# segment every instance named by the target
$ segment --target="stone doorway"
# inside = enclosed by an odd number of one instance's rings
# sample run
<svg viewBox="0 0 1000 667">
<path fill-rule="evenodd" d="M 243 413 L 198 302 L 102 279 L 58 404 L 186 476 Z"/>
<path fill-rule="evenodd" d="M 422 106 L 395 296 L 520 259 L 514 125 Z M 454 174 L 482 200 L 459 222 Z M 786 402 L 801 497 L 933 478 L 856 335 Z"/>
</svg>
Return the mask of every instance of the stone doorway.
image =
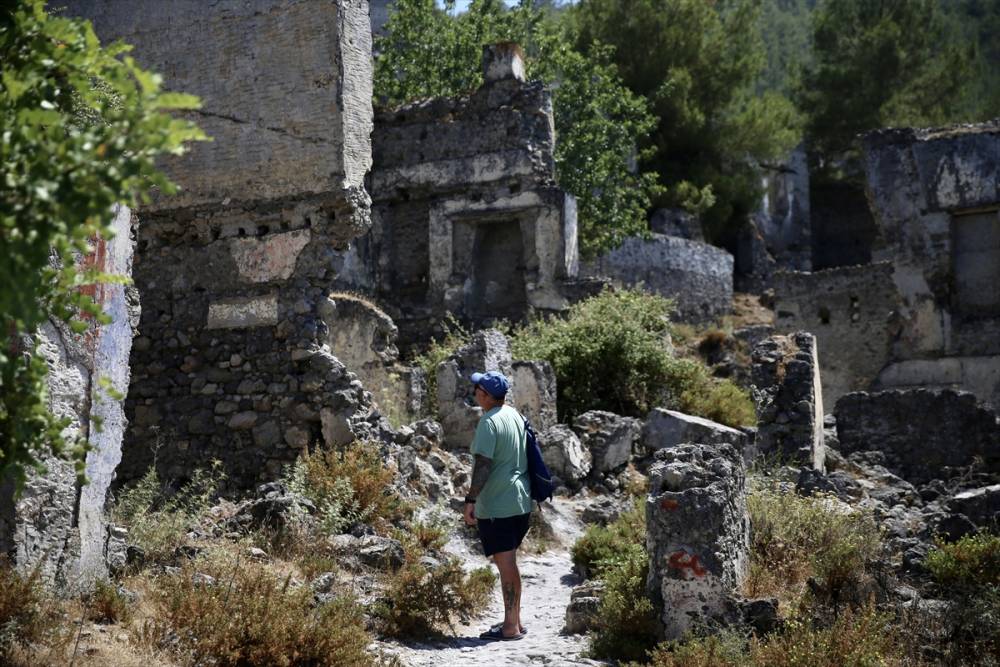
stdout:
<svg viewBox="0 0 1000 667">
<path fill-rule="evenodd" d="M 502 319 L 520 320 L 526 312 L 528 305 L 525 281 L 524 243 L 519 219 L 479 221 L 472 225 L 473 239 L 464 309 L 469 317 L 475 321 Z"/>
<path fill-rule="evenodd" d="M 955 290 L 954 294 L 959 312 L 965 315 L 1000 316 L 1000 212 L 994 210 L 953 216 L 953 270 Z"/>
</svg>

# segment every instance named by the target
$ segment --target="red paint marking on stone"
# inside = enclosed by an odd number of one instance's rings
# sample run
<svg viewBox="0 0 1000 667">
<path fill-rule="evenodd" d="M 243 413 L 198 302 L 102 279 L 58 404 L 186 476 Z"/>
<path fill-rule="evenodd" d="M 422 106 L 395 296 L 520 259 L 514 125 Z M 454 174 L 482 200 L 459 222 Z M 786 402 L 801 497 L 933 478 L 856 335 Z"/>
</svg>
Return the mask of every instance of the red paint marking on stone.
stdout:
<svg viewBox="0 0 1000 667">
<path fill-rule="evenodd" d="M 671 567 L 680 570 L 690 570 L 696 576 L 700 577 L 707 574 L 707 570 L 700 566 L 699 557 L 695 554 L 689 554 L 683 551 L 679 551 L 670 555 L 668 562 Z"/>
<path fill-rule="evenodd" d="M 675 510 L 679 507 L 679 503 L 676 499 L 664 498 L 660 504 L 661 509 L 668 510 Z"/>
</svg>

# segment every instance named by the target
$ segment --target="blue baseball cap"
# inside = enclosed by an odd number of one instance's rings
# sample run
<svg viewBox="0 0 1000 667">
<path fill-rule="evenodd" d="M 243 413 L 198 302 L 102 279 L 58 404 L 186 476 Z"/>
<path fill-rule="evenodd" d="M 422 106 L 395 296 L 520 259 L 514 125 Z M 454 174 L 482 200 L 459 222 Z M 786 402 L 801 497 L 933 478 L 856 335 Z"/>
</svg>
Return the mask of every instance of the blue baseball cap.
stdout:
<svg viewBox="0 0 1000 667">
<path fill-rule="evenodd" d="M 510 387 L 510 383 L 506 377 L 501 373 L 496 371 L 489 371 L 484 373 L 473 373 L 470 378 L 473 384 L 481 387 L 492 396 L 497 399 L 504 398 Z"/>
</svg>

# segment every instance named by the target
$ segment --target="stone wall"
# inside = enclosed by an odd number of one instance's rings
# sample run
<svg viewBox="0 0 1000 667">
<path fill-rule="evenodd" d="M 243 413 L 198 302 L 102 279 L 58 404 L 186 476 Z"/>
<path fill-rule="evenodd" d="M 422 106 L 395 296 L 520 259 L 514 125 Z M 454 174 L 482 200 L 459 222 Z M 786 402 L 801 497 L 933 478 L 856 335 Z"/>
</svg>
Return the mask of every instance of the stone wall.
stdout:
<svg viewBox="0 0 1000 667">
<path fill-rule="evenodd" d="M 805 148 L 799 145 L 781 163 L 763 166 L 762 184 L 764 193 L 759 211 L 753 217 L 770 253 L 774 258 L 779 268 L 787 270 L 810 271 L 812 266 L 812 234 L 810 212 L 810 183 L 808 163 Z"/>
<path fill-rule="evenodd" d="M 840 449 L 846 454 L 858 451 L 879 451 L 884 457 L 887 468 L 912 483 L 923 483 L 933 479 L 946 479 L 962 472 L 956 468 L 971 466 L 977 457 L 982 459 L 986 472 L 1000 472 L 1000 423 L 995 412 L 978 403 L 973 394 L 951 390 L 934 391 L 923 389 L 871 393 L 859 392 L 845 395 L 837 402 L 835 411 Z"/>
<path fill-rule="evenodd" d="M 708 244 L 654 233 L 647 239 L 627 238 L 621 246 L 586 263 L 582 270 L 585 275 L 605 276 L 616 282 L 629 286 L 643 285 L 647 290 L 676 300 L 677 319 L 688 322 L 701 322 L 710 321 L 731 312 L 733 287 L 733 257 L 726 251 Z"/>
<path fill-rule="evenodd" d="M 84 288 L 112 319 L 105 325 L 94 322 L 84 334 L 75 334 L 63 323 L 55 320 L 41 326 L 39 351 L 49 366 L 49 399 L 52 412 L 71 421 L 62 434 L 68 439 L 82 438 L 91 447 L 85 458 L 86 485 L 78 485 L 73 463 L 60 458 L 46 457 L 44 474 L 30 473 L 20 496 L 14 500 L 12 483 L 0 484 L 0 553 L 10 554 L 19 568 L 28 571 L 38 566 L 43 580 L 67 592 L 87 587 L 96 579 L 106 577 L 109 533 L 105 512 L 109 488 L 121 455 L 122 438 L 127 424 L 122 403 L 98 387 L 98 378 L 106 378 L 113 390 L 125 394 L 129 385 L 129 355 L 139 314 L 138 296 L 133 288 L 115 284 L 100 284 Z M 103 272 L 127 276 L 132 273 L 134 219 L 128 208 L 118 207 L 112 223 L 114 238 L 98 241 L 92 253 L 83 259 L 83 265 Z"/>
<path fill-rule="evenodd" d="M 398 332 L 391 318 L 364 297 L 345 293 L 334 293 L 321 305 L 320 314 L 326 326 L 327 336 L 326 341 L 333 355 L 345 365 L 348 371 L 355 373 L 364 386 L 372 395 L 381 412 L 398 426 L 426 417 L 429 406 L 426 377 L 422 369 L 401 364 L 395 343 Z"/>
<path fill-rule="evenodd" d="M 646 544 L 649 555 L 648 595 L 660 605 L 664 639 L 679 639 L 700 627 L 710 626 L 730 617 L 740 597 L 740 588 L 748 572 L 750 525 L 746 502 L 745 468 L 741 453 L 732 444 L 682 444 L 672 448 L 659 450 L 649 474 L 649 489 L 645 505 L 647 529 Z"/>
<path fill-rule="evenodd" d="M 850 392 L 868 389 L 890 359 L 896 317 L 900 307 L 900 298 L 893 280 L 893 267 L 888 261 L 875 264 L 824 270 L 811 273 L 795 272 L 779 272 L 773 277 L 775 322 L 776 331 L 789 334 L 798 331 L 807 331 L 815 335 L 819 346 L 824 405 L 833 406 L 839 397 Z"/>
<path fill-rule="evenodd" d="M 576 202 L 555 185 L 553 151 L 555 138 L 550 93 L 541 83 L 524 81 L 519 51 L 515 45 L 503 44 L 484 50 L 485 84 L 471 95 L 427 100 L 379 113 L 374 126 L 374 170 L 370 182 L 373 199 L 373 229 L 345 253 L 343 285 L 373 294 L 399 326 L 403 345 L 426 337 L 448 313 L 476 327 L 503 318 L 519 320 L 530 311 L 555 311 L 568 305 L 560 285 L 577 274 Z"/>
<path fill-rule="evenodd" d="M 1000 405 L 1000 191 L 1000 121 L 976 125 L 937 129 L 880 130 L 866 135 L 863 142 L 868 197 L 883 242 L 874 250 L 874 259 L 888 259 L 894 263 L 893 281 L 901 297 L 899 332 L 892 344 L 892 360 L 897 363 L 880 375 L 879 386 L 946 385 L 974 391 L 979 398 Z"/>
<path fill-rule="evenodd" d="M 125 408 L 133 423 L 126 437 L 121 472 L 126 480 L 141 475 L 154 460 L 165 479 L 185 478 L 217 457 L 239 487 L 274 478 L 307 442 L 341 444 L 352 439 L 386 437 L 388 426 L 359 382 L 329 350 L 329 328 L 321 313 L 340 268 L 337 251 L 369 227 L 370 204 L 362 181 L 371 164 L 372 92 L 371 35 L 366 1 L 315 2 L 292 0 L 221 0 L 209 9 L 194 1 L 109 3 L 81 0 L 68 3 L 70 12 L 92 18 L 101 39 L 122 38 L 135 45 L 136 61 L 163 74 L 165 88 L 201 95 L 203 108 L 192 116 L 215 139 L 162 165 L 183 188 L 181 197 L 160 200 L 141 211 L 134 278 L 145 304 L 132 359 L 132 383 Z"/>
<path fill-rule="evenodd" d="M 758 453 L 766 457 L 777 457 L 781 463 L 793 463 L 823 470 L 825 465 L 825 451 L 823 427 L 824 415 L 816 337 L 804 331 L 787 336 L 773 336 L 759 343 L 752 351 L 752 382 L 758 420 L 758 428 L 755 446 Z"/>
</svg>

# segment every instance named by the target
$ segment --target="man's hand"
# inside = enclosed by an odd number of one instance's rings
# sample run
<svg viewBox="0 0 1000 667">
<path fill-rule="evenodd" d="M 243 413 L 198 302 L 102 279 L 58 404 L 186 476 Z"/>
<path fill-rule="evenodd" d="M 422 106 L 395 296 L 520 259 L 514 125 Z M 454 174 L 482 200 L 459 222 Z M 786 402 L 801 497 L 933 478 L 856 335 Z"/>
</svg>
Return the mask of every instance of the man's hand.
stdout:
<svg viewBox="0 0 1000 667">
<path fill-rule="evenodd" d="M 464 507 L 463 518 L 467 526 L 474 526 L 478 523 L 474 513 L 475 505 L 471 503 L 466 503 Z"/>
</svg>

